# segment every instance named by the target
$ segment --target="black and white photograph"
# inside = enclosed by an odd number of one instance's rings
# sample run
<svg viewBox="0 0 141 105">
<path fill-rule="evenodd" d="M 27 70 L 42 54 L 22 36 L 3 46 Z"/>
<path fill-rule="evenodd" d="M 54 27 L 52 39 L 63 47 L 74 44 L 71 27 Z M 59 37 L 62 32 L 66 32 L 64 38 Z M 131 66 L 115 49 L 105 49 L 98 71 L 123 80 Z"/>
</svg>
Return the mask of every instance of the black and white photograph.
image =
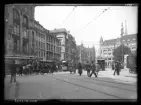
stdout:
<svg viewBox="0 0 141 105">
<path fill-rule="evenodd" d="M 100 100 L 98 101 L 114 100 L 137 101 L 137 66 L 136 62 L 137 54 L 137 45 L 138 23 L 138 4 L 108 4 L 55 4 L 8 4 L 5 5 L 4 18 L 5 31 L 4 38 L 4 64 L 5 62 L 4 70 L 5 74 L 4 79 L 4 100 L 11 100 L 20 101 L 29 100 L 36 101 L 45 99 L 46 100 L 50 100 L 55 99 L 59 100 L 63 99 L 67 100 L 71 99 L 72 100 Z"/>
</svg>

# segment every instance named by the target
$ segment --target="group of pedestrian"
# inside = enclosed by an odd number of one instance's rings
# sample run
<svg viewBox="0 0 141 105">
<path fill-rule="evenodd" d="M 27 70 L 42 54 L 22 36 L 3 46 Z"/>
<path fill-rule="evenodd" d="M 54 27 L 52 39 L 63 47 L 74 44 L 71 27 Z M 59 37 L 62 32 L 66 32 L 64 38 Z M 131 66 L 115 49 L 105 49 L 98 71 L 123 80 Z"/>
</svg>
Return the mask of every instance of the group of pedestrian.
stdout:
<svg viewBox="0 0 141 105">
<path fill-rule="evenodd" d="M 27 75 L 32 75 L 42 73 L 40 74 L 49 73 L 53 74 L 57 69 L 57 67 L 55 63 L 54 62 L 50 63 L 46 63 L 40 62 L 36 60 L 30 60 L 26 62 L 21 62 L 17 64 L 16 61 L 17 61 L 16 59 L 12 59 L 11 61 L 12 62 L 5 65 L 8 65 L 9 71 L 10 69 L 11 77 L 10 81 L 12 84 L 12 81 L 16 82 L 16 74 L 18 74 L 20 76 L 24 75 L 22 74 Z"/>
<path fill-rule="evenodd" d="M 87 62 L 85 69 L 87 70 L 87 76 L 89 77 L 93 76 L 91 75 L 94 74 L 96 78 L 97 76 L 98 78 L 98 73 L 100 69 L 100 67 L 98 63 L 94 63 L 94 61 L 90 62 L 92 63 Z M 78 72 L 81 77 L 83 71 L 82 70 L 82 64 L 80 62 L 78 65 Z"/>
</svg>

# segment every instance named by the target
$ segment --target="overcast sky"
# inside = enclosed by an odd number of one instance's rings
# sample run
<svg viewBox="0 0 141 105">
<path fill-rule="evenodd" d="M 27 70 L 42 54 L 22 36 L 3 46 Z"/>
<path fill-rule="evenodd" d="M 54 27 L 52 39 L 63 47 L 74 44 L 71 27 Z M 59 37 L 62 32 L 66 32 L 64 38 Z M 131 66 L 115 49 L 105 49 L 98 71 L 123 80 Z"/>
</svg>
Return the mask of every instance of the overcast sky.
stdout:
<svg viewBox="0 0 141 105">
<path fill-rule="evenodd" d="M 131 7 L 123 6 L 77 6 L 72 13 L 71 12 L 72 11 L 74 7 L 75 6 L 42 6 L 38 7 L 38 5 L 35 9 L 35 19 L 40 22 L 41 25 L 45 28 L 49 30 L 53 30 L 55 28 L 65 28 L 70 31 L 70 32 L 75 38 L 77 45 L 80 45 L 83 40 L 84 45 L 87 47 L 87 46 L 92 47 L 93 45 L 97 48 L 98 48 L 98 44 L 101 36 L 103 37 L 103 40 L 106 40 L 115 38 L 120 37 L 121 29 L 121 22 L 127 21 L 127 26 L 128 34 L 132 34 L 137 33 L 137 11 L 137 6 Z M 94 20 L 86 27 L 82 30 L 80 30 L 93 19 L 99 15 L 103 10 L 108 8 L 109 7 L 110 7 L 110 9 L 102 14 L 102 15 L 95 20 Z M 69 16 L 67 20 L 66 19 L 67 17 L 70 13 L 71 13 L 71 15 Z M 63 21 L 65 23 L 62 25 Z"/>
</svg>

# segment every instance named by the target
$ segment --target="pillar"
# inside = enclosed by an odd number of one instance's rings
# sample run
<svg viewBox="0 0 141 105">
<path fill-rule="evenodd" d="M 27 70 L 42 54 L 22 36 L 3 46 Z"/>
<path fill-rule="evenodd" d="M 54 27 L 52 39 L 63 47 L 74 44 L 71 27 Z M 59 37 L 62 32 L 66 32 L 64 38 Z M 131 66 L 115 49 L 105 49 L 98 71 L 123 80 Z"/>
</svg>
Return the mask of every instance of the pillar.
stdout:
<svg viewBox="0 0 141 105">
<path fill-rule="evenodd" d="M 23 35 L 22 22 L 23 21 L 22 12 L 20 12 L 20 55 L 23 56 L 23 52 L 22 54 L 23 50 Z"/>
</svg>

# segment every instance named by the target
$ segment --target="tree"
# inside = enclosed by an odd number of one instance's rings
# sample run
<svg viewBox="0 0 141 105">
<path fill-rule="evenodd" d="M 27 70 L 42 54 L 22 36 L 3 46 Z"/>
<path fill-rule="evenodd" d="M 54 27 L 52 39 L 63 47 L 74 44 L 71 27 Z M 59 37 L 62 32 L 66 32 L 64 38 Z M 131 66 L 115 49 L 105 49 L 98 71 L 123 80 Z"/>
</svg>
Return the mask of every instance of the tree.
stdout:
<svg viewBox="0 0 141 105">
<path fill-rule="evenodd" d="M 131 52 L 130 48 L 125 46 L 123 44 L 121 45 L 115 49 L 113 53 L 114 59 L 114 61 L 120 61 L 120 62 L 124 59 L 124 55 L 127 54 L 131 54 Z"/>
</svg>

